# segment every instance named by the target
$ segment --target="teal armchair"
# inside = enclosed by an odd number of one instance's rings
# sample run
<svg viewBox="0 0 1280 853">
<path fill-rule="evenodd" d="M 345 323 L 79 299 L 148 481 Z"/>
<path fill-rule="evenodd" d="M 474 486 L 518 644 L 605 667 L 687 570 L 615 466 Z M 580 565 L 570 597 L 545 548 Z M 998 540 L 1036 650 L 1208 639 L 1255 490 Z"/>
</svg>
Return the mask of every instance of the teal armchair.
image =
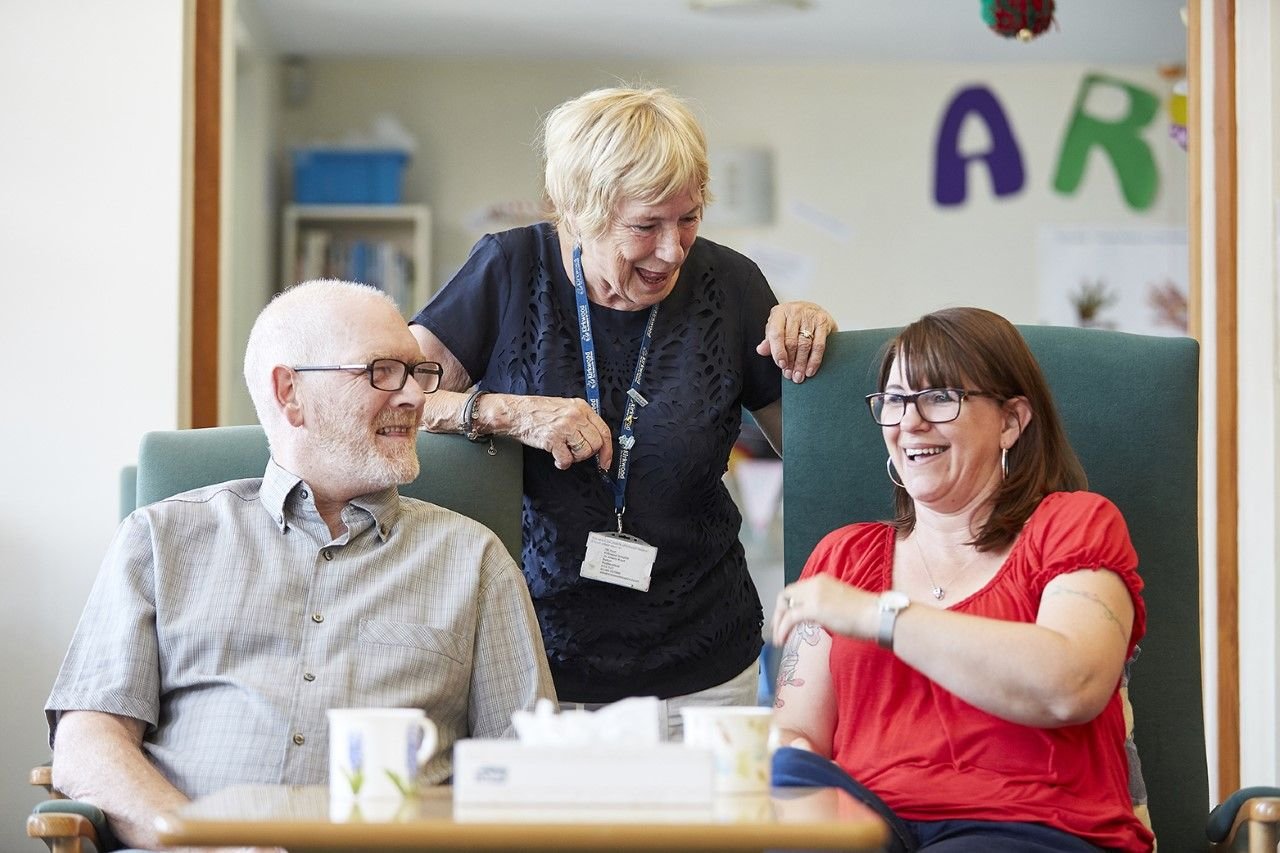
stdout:
<svg viewBox="0 0 1280 853">
<path fill-rule="evenodd" d="M 1205 816 L 1209 800 L 1201 692 L 1199 563 L 1197 517 L 1198 344 L 1192 339 L 1144 336 L 1089 329 L 1028 326 L 1020 328 L 1046 375 L 1072 443 L 1088 475 L 1091 489 L 1110 498 L 1124 514 L 1140 559 L 1149 628 L 1133 667 L 1129 691 L 1135 717 L 1134 733 L 1146 783 L 1151 821 L 1162 850 L 1209 850 Z M 832 529 L 855 522 L 892 517 L 891 492 L 885 471 L 886 452 L 880 431 L 869 417 L 863 397 L 876 389 L 880 350 L 897 329 L 841 332 L 829 339 L 825 361 L 819 374 L 798 386 L 784 382 L 784 558 L 787 581 L 797 578 L 815 544 Z M 1215 812 L 1209 830 L 1225 850 L 1235 841 L 1228 837 L 1238 811 L 1267 813 L 1267 801 L 1230 800 Z M 1274 831 L 1274 822 L 1251 829 L 1256 842 Z M 1280 788 L 1250 790 L 1251 796 L 1280 796 Z"/>
<path fill-rule="evenodd" d="M 497 439 L 490 454 L 489 443 L 471 443 L 462 436 L 419 432 L 416 443 L 422 471 L 414 482 L 400 487 L 401 494 L 438 504 L 474 519 L 493 529 L 516 561 L 520 562 L 523 479 L 522 449 L 517 443 Z M 119 482 L 122 516 L 133 509 L 200 486 L 224 481 L 262 476 L 269 456 L 265 434 L 259 425 L 151 432 L 142 436 L 138 465 L 125 468 Z M 79 853 L 83 850 L 114 850 L 117 846 L 101 811 L 88 804 L 61 799 L 53 787 L 48 765 L 32 769 L 30 782 L 45 788 L 53 798 L 37 805 L 27 820 L 28 837 L 44 839 L 53 853 Z"/>
</svg>

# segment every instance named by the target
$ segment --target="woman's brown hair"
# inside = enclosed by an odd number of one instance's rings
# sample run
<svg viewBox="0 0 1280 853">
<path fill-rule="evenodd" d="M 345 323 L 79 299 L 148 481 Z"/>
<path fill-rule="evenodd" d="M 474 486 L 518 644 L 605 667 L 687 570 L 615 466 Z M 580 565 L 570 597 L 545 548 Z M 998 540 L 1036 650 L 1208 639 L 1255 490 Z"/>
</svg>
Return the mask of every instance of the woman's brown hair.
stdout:
<svg viewBox="0 0 1280 853">
<path fill-rule="evenodd" d="M 980 308 L 960 307 L 933 312 L 908 325 L 886 345 L 879 373 L 879 389 L 884 390 L 893 363 L 897 358 L 906 381 L 914 389 L 953 387 L 986 391 L 1003 401 L 1015 397 L 1025 397 L 1033 415 L 1016 443 L 1008 451 L 1008 474 L 994 495 L 991 513 L 971 543 L 980 551 L 994 550 L 1010 545 L 1040 501 L 1051 492 L 1087 489 L 1086 475 L 1066 436 L 1044 376 L 1026 343 L 1015 327 L 1000 315 Z M 911 531 L 915 523 L 914 503 L 905 489 L 894 485 L 895 517 L 892 523 L 902 536 Z"/>
</svg>

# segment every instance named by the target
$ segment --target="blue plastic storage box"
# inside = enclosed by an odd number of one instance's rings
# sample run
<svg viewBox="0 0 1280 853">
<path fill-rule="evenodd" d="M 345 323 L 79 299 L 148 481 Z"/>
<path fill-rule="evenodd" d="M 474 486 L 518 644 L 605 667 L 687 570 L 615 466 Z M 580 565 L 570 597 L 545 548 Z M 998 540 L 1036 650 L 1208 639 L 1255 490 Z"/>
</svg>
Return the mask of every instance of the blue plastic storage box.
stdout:
<svg viewBox="0 0 1280 853">
<path fill-rule="evenodd" d="M 404 170 L 408 160 L 407 152 L 391 150 L 308 149 L 293 150 L 294 201 L 306 204 L 395 204 L 401 202 Z"/>
</svg>

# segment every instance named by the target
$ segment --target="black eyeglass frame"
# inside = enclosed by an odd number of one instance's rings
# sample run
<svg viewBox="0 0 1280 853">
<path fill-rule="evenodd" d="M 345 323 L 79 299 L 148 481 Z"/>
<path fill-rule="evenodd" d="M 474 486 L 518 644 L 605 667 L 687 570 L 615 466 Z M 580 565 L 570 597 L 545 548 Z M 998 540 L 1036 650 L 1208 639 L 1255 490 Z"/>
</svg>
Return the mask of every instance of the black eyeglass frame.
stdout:
<svg viewBox="0 0 1280 853">
<path fill-rule="evenodd" d="M 908 404 L 915 405 L 917 413 L 923 421 L 936 424 L 953 422 L 959 417 L 964 400 L 968 397 L 987 397 L 1002 401 L 1006 399 L 995 393 L 969 389 L 943 387 L 925 389 L 913 394 L 901 394 L 885 392 L 879 392 L 866 395 L 865 400 L 873 420 L 880 426 L 899 426 L 905 415 Z M 941 420 L 932 419 L 926 416 L 917 403 L 917 399 L 930 393 L 947 392 L 958 396 L 955 414 L 951 417 Z M 902 415 L 893 423 L 885 423 L 876 417 L 875 404 L 877 399 L 883 400 L 890 397 L 900 399 L 902 403 Z"/>
<path fill-rule="evenodd" d="M 402 390 L 411 375 L 415 375 L 419 368 L 428 366 L 427 374 L 435 376 L 434 386 L 429 390 L 423 388 L 423 394 L 434 393 L 439 388 L 443 375 L 442 365 L 438 362 L 426 360 L 414 364 L 391 358 L 377 358 L 366 364 L 324 365 L 293 365 L 289 369 L 300 372 L 335 371 L 360 371 L 366 373 L 371 387 L 377 390 L 395 392 Z M 381 387 L 376 384 L 374 377 L 375 366 L 383 362 L 391 362 L 403 367 L 400 384 L 393 388 Z"/>
</svg>

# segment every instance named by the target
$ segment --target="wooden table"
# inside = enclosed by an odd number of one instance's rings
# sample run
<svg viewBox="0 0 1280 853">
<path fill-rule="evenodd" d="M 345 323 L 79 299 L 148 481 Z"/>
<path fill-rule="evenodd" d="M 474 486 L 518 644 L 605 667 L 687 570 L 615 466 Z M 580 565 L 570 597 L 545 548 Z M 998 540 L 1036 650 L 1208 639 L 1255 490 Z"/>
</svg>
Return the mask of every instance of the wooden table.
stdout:
<svg viewBox="0 0 1280 853">
<path fill-rule="evenodd" d="M 611 807 L 479 807 L 454 804 L 449 787 L 435 787 L 379 815 L 348 806 L 331 806 L 326 786 L 234 786 L 193 802 L 156 822 L 163 843 L 175 845 L 276 846 L 315 853 L 360 850 L 397 851 L 458 850 L 585 851 L 752 851 L 784 849 L 865 851 L 880 849 L 887 836 L 887 827 L 870 809 L 836 788 L 776 788 L 771 794 L 723 796 L 711 806 Z"/>
</svg>

